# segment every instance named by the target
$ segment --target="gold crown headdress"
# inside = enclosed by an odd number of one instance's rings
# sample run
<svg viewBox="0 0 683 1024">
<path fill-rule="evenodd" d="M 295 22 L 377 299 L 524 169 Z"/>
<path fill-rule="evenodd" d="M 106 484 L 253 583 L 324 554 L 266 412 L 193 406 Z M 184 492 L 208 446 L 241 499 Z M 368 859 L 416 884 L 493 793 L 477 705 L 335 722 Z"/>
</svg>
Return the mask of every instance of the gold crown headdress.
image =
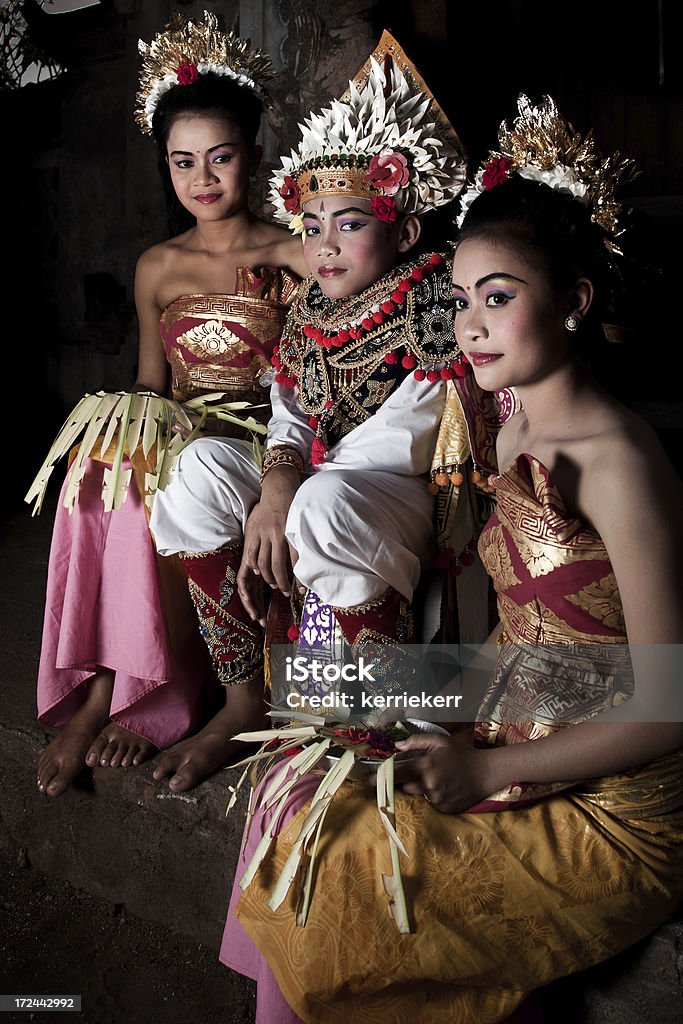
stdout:
<svg viewBox="0 0 683 1024">
<path fill-rule="evenodd" d="M 192 84 L 199 76 L 210 72 L 231 78 L 243 87 L 253 90 L 263 99 L 267 98 L 263 83 L 275 76 L 270 58 L 262 52 L 251 48 L 250 41 L 219 30 L 216 16 L 205 10 L 203 24 L 190 21 L 178 12 L 174 12 L 166 28 L 149 44 L 139 39 L 138 48 L 143 59 L 136 101 L 135 119 L 142 132 L 150 135 L 154 112 L 162 96 L 174 86 Z"/>
<path fill-rule="evenodd" d="M 393 221 L 399 213 L 422 213 L 455 199 L 466 179 L 466 156 L 457 134 L 416 69 L 391 34 L 385 30 L 378 45 L 341 97 L 300 124 L 302 136 L 297 150 L 282 159 L 282 166 L 271 177 L 270 199 L 275 207 L 275 218 L 295 231 L 302 231 L 301 208 L 306 200 L 320 195 L 343 194 L 370 200 L 379 219 Z"/>
<path fill-rule="evenodd" d="M 553 99 L 546 95 L 538 106 L 534 106 L 526 95 L 520 94 L 517 101 L 518 114 L 510 130 L 503 120 L 498 131 L 499 151 L 492 151 L 480 167 L 473 182 L 461 197 L 459 215 L 455 221 L 460 228 L 470 207 L 478 196 L 499 184 L 512 174 L 542 183 L 555 190 L 569 194 L 589 209 L 591 218 L 605 233 L 605 244 L 611 252 L 621 253 L 614 240 L 623 232 L 619 224 L 620 204 L 614 199 L 618 189 L 636 175 L 635 162 L 616 153 L 603 159 L 598 153 L 591 132 L 583 137 L 561 116 Z"/>
</svg>

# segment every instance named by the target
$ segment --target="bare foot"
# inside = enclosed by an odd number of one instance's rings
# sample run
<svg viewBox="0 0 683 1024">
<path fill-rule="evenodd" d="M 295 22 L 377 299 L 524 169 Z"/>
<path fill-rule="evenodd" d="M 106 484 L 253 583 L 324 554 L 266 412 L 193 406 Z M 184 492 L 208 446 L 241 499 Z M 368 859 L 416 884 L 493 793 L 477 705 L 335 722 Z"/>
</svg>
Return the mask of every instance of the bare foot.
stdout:
<svg viewBox="0 0 683 1024">
<path fill-rule="evenodd" d="M 159 781 L 170 775 L 169 788 L 176 792 L 183 792 L 190 789 L 225 765 L 232 756 L 246 752 L 245 744 L 230 738 L 239 732 L 267 728 L 271 723 L 265 716 L 265 707 L 263 699 L 263 683 L 261 679 L 255 683 L 247 683 L 228 688 L 226 694 L 226 704 L 200 732 L 170 748 L 162 757 L 153 774 L 154 779 Z"/>
<path fill-rule="evenodd" d="M 149 741 L 115 723 L 110 721 L 99 734 L 91 745 L 86 756 L 86 764 L 91 767 L 98 766 L 123 767 L 136 766 L 143 762 L 156 752 L 156 747 Z"/>
<path fill-rule="evenodd" d="M 91 729 L 80 729 L 74 719 L 45 749 L 39 760 L 37 768 L 37 783 L 39 791 L 43 792 L 52 797 L 61 795 L 85 768 L 85 756 L 100 726 L 95 726 Z"/>
<path fill-rule="evenodd" d="M 108 719 L 115 673 L 106 668 L 98 668 L 97 672 L 87 681 L 87 695 L 83 704 L 76 712 L 67 726 L 43 751 L 37 766 L 37 785 L 40 792 L 52 797 L 61 795 L 86 766 L 85 758 L 88 750 Z"/>
</svg>

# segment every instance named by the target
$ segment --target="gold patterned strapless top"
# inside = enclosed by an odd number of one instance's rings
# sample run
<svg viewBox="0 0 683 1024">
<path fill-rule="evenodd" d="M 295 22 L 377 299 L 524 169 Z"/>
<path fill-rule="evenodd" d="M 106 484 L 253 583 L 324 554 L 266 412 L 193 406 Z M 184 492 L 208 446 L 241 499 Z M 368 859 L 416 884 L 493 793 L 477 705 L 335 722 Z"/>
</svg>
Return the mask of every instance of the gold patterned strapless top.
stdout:
<svg viewBox="0 0 683 1024">
<path fill-rule="evenodd" d="M 181 402 L 206 392 L 226 391 L 231 399 L 262 403 L 268 401 L 268 391 L 259 381 L 270 368 L 274 345 L 279 341 L 289 307 L 300 282 L 298 278 L 281 269 L 261 268 L 257 273 L 247 268 L 238 268 L 236 294 L 196 294 L 181 296 L 166 307 L 160 319 L 160 333 L 171 369 L 173 396 Z"/>
<path fill-rule="evenodd" d="M 569 513 L 547 469 L 536 459 L 524 453 L 495 481 L 497 507 L 480 536 L 479 551 L 496 589 L 502 630 L 498 661 L 478 716 L 478 738 L 490 743 L 513 742 L 543 736 L 561 726 L 585 720 L 622 701 L 632 694 L 633 679 L 620 596 L 607 551 L 600 536 Z"/>
<path fill-rule="evenodd" d="M 568 514 L 562 498 L 545 467 L 535 458 L 523 453 L 503 474 L 495 478 L 496 508 L 480 537 L 479 552 L 497 591 L 499 616 L 507 639 L 513 642 L 530 644 L 580 642 L 625 643 L 626 639 L 621 601 L 612 567 L 602 538 L 578 519 Z"/>
<path fill-rule="evenodd" d="M 497 506 L 480 537 L 479 552 L 496 588 L 503 636 L 495 668 L 478 714 L 474 733 L 478 745 L 499 745 L 539 739 L 565 727 L 591 719 L 632 696 L 634 681 L 620 595 L 608 554 L 601 537 L 569 512 L 546 467 L 531 455 L 523 454 L 495 482 Z M 642 817 L 681 807 L 681 780 L 683 776 L 683 750 L 654 760 L 649 766 L 572 788 L 610 810 L 627 807 L 630 816 Z M 568 787 L 569 783 L 537 785 L 516 783 L 490 800 L 489 809 L 537 798 Z"/>
</svg>

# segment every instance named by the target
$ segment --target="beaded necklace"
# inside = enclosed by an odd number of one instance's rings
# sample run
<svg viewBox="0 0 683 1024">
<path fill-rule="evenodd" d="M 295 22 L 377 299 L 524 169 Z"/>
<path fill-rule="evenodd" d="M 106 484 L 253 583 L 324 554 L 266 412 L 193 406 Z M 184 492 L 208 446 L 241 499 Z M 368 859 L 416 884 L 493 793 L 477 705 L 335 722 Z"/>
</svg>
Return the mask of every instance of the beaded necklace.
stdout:
<svg viewBox="0 0 683 1024">
<path fill-rule="evenodd" d="M 412 372 L 415 379 L 432 383 L 464 376 L 470 369 L 453 336 L 453 313 L 449 301 L 436 301 L 427 285 L 431 275 L 446 273 L 445 261 L 440 253 L 432 253 L 396 269 L 360 295 L 339 301 L 330 314 L 330 302 L 320 298 L 316 285 L 310 285 L 292 307 L 281 346 L 276 347 L 271 361 L 276 371 L 275 381 L 287 387 L 299 386 L 300 405 L 310 413 L 309 426 L 317 432 L 311 451 L 311 461 L 314 466 L 323 462 L 327 449 L 326 439 L 327 429 L 342 401 L 367 381 L 382 364 Z M 376 392 L 381 392 L 383 385 L 375 382 Z M 309 296 L 317 296 L 318 302 L 309 300 Z"/>
</svg>

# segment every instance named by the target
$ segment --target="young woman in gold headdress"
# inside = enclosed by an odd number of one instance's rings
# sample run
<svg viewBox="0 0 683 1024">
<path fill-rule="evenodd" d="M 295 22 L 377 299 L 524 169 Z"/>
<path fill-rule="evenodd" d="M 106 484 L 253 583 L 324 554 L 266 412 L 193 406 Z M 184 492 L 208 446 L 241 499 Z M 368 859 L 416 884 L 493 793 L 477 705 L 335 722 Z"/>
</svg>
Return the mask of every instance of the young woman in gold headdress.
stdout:
<svg viewBox="0 0 683 1024">
<path fill-rule="evenodd" d="M 628 168 L 614 157 L 605 161 L 563 121 L 550 99 L 535 108 L 522 96 L 518 118 L 465 196 L 453 267 L 456 337 L 484 390 L 516 388 L 522 407 L 498 433 L 497 508 L 483 531 L 478 548 L 497 589 L 499 616 L 490 681 L 472 733 L 449 736 L 414 735 L 396 747 L 423 755 L 402 768 L 403 787 L 392 810 L 399 842 L 407 927 L 396 928 L 396 867 L 371 787 L 346 782 L 327 808 L 316 859 L 313 892 L 301 927 L 302 891 L 272 899 L 275 881 L 296 869 L 296 843 L 321 777 L 309 774 L 252 821 L 243 862 L 274 837 L 255 877 L 235 886 L 220 959 L 258 981 L 257 1021 L 431 1024 L 534 1019 L 517 1013 L 530 991 L 607 959 L 642 938 L 673 914 L 683 898 L 683 730 L 680 691 L 683 609 L 681 504 L 683 487 L 653 431 L 601 388 L 587 366 L 603 344 L 601 324 L 613 286 L 617 204 L 613 193 Z"/>
<path fill-rule="evenodd" d="M 269 59 L 232 35 L 220 32 L 214 15 L 207 14 L 203 23 L 188 22 L 178 14 L 150 46 L 141 43 L 143 61 L 136 119 L 143 132 L 153 135 L 175 199 L 194 220 L 194 227 L 142 253 L 135 274 L 135 295 L 140 331 L 138 370 L 133 390 L 166 393 L 170 366 L 173 396 L 181 401 L 215 390 L 252 403 L 266 403 L 268 392 L 260 384 L 303 268 L 300 244 L 282 229 L 255 216 L 248 207 L 249 177 L 258 167 L 261 151 L 256 142 L 267 80 L 272 74 Z M 61 794 L 86 765 L 125 766 L 141 763 L 156 748 L 166 747 L 197 727 L 203 709 L 201 688 L 206 669 L 188 632 L 198 627 L 175 615 L 157 575 L 169 570 L 157 562 L 142 500 L 145 468 L 120 509 L 104 514 L 100 498 L 105 464 L 90 460 L 73 516 L 59 506 L 51 551 L 45 621 L 38 684 L 38 708 L 41 721 L 63 729 L 39 758 L 37 788 L 51 797 Z M 262 690 L 252 677 L 227 693 L 236 728 L 262 720 Z M 242 492 L 245 516 L 254 497 Z M 244 642 L 244 628 L 235 625 L 237 641 Z M 214 768 L 223 756 L 213 750 Z M 249 441 L 234 442 L 249 450 Z"/>
</svg>

